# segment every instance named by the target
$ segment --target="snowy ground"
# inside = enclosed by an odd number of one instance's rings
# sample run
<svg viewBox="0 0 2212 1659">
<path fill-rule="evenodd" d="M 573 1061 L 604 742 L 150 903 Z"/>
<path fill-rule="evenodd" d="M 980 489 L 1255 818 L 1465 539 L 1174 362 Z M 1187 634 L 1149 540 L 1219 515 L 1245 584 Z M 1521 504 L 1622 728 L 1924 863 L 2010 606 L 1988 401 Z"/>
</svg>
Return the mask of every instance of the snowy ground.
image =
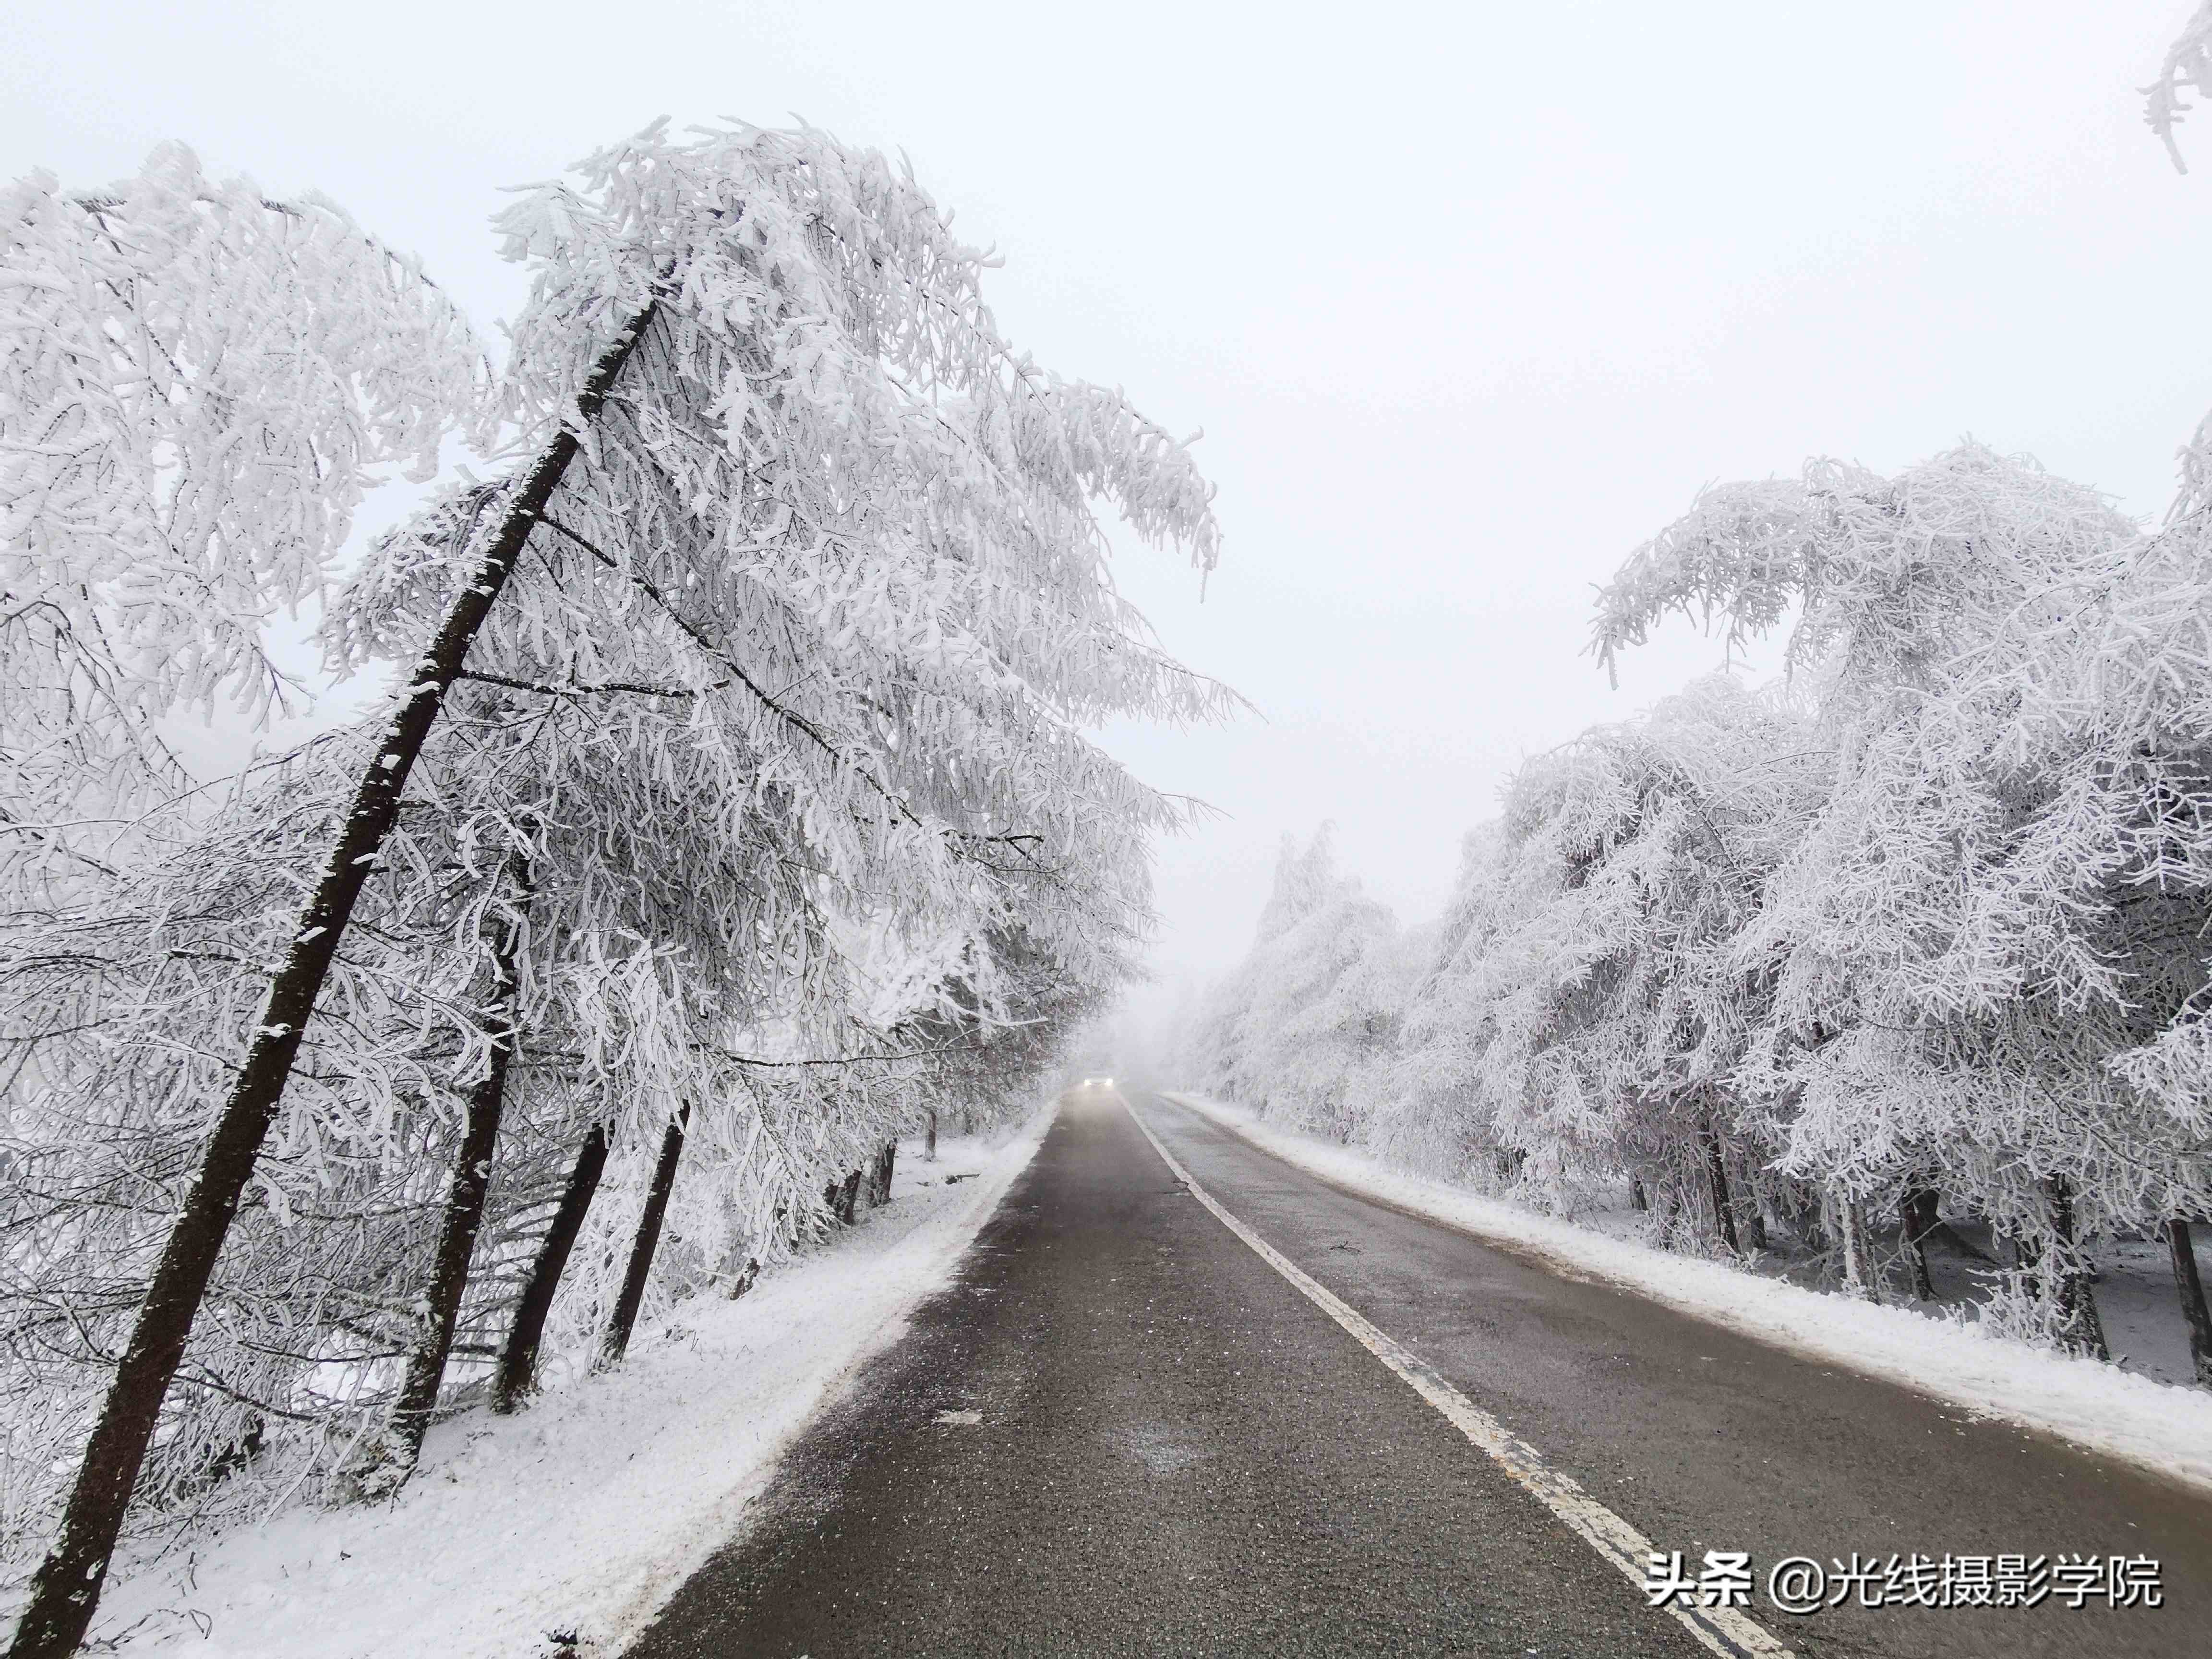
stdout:
<svg viewBox="0 0 2212 1659">
<path fill-rule="evenodd" d="M 2114 1363 L 2157 1382 L 2189 1385 L 2195 1376 L 2186 1329 L 2178 1302 L 2168 1249 L 2162 1239 L 2101 1240 L 2090 1252 L 2097 1270 L 2094 1295 Z M 1933 1241 L 1927 1253 L 1933 1286 L 1949 1310 L 1971 1317 L 1986 1297 L 1990 1284 L 1975 1262 Z M 1650 1217 L 1631 1206 L 1625 1189 L 1616 1205 L 1577 1214 L 1576 1224 L 1632 1244 L 1643 1243 Z M 1748 1263 L 1748 1271 L 1830 1291 L 1835 1285 L 1819 1282 L 1811 1264 L 1800 1258 L 1770 1253 Z M 1996 1249 L 1987 1226 L 1960 1222 L 1956 1229 L 1987 1254 Z M 1900 1267 L 1893 1261 L 1887 1263 L 1887 1281 L 1900 1300 L 1906 1299 Z M 1883 1245 L 1894 1246 L 1894 1233 L 1884 1231 Z"/>
<path fill-rule="evenodd" d="M 918 1142 L 902 1146 L 891 1204 L 861 1214 L 864 1224 L 764 1279 L 739 1303 L 698 1298 L 635 1341 L 620 1370 L 552 1392 L 513 1419 L 471 1410 L 433 1430 L 419 1474 L 392 1505 L 332 1511 L 298 1506 L 259 1526 L 237 1529 L 112 1584 L 94 1632 L 134 1653 L 178 1645 L 208 1659 L 362 1659 L 436 1654 L 440 1659 L 515 1659 L 612 1652 L 650 1617 L 668 1594 L 737 1529 L 787 1443 L 864 1359 L 896 1338 L 909 1310 L 946 1281 L 963 1251 L 1038 1146 L 1048 1113 L 992 1139 L 942 1139 L 937 1164 L 923 1164 Z"/>
<path fill-rule="evenodd" d="M 1339 1185 L 1530 1255 L 1571 1276 L 1607 1280 L 1714 1323 L 1948 1400 L 1984 1415 L 2019 1423 L 2197 1486 L 2212 1488 L 2212 1392 L 2159 1382 L 2094 1361 L 2057 1355 L 1980 1334 L 1970 1323 L 1817 1291 L 1717 1262 L 1685 1257 L 1408 1174 L 1335 1142 L 1266 1125 L 1249 1111 L 1183 1092 L 1169 1097 L 1200 1111 L 1255 1145 Z M 2116 1348 L 2127 1346 L 2126 1332 L 2148 1318 L 2120 1308 L 2121 1321 L 2106 1314 Z"/>
</svg>

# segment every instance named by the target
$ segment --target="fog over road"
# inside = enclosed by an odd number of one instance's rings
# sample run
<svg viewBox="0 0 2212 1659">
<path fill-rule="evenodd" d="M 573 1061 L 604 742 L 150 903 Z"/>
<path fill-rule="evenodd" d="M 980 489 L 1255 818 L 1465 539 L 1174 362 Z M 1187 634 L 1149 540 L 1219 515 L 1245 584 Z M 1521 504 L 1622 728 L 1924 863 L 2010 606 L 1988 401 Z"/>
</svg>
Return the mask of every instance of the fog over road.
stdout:
<svg viewBox="0 0 2212 1659">
<path fill-rule="evenodd" d="M 1707 1650 L 1199 1201 L 1171 1174 L 1131 1111 L 1221 1206 L 1663 1549 L 1749 1551 L 1759 1579 L 1752 1613 L 1797 1655 L 2202 1655 L 2212 1613 L 2212 1500 L 1894 1388 L 1760 1345 L 1332 1188 L 1165 1099 L 1090 1089 L 1069 1096 L 1034 1163 L 986 1227 L 956 1282 L 800 1440 L 740 1536 L 680 1589 L 629 1659 L 890 1654 L 1696 1655 Z M 2163 1561 L 2166 1606 L 2150 1609 L 1838 1610 L 1792 1618 L 1765 1605 L 1765 1570 L 1781 1557 L 1852 1554 L 2147 1554 Z"/>
</svg>

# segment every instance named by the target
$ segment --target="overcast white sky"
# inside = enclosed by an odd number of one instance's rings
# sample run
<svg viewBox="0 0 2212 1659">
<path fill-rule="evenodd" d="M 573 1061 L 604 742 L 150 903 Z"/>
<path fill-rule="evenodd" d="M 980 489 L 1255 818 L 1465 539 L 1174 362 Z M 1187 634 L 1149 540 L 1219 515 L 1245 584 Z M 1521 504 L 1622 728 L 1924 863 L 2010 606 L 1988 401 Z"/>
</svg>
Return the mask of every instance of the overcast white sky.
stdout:
<svg viewBox="0 0 2212 1659">
<path fill-rule="evenodd" d="M 2179 178 L 2141 122 L 2136 93 L 2190 7 L 2180 0 L 1862 0 L 1847 7 L 1762 0 L 1534 0 L 1520 4 L 969 3 L 380 1 L 371 6 L 15 0 L 0 15 L 0 147 L 9 175 L 44 166 L 81 185 L 119 176 L 172 137 L 280 191 L 319 187 L 391 242 L 416 250 L 486 328 L 520 303 L 519 273 L 496 261 L 484 223 L 501 185 L 538 179 L 656 117 L 814 121 L 848 141 L 903 149 L 965 233 L 1006 256 L 988 293 L 1012 337 L 1060 373 L 1118 385 L 1173 429 L 1201 428 L 1229 544 L 1203 608 L 1188 572 L 1132 556 L 1122 580 L 1186 659 L 1238 685 L 1267 716 L 1216 732 L 1109 734 L 1152 781 L 1206 797 L 1229 816 L 1161 854 L 1164 994 L 1243 953 L 1282 835 L 1334 817 L 1346 860 L 1410 920 L 1441 904 L 1462 831 L 1486 816 L 1516 759 L 1638 708 L 1720 659 L 1687 630 L 1634 660 L 1617 692 L 1582 654 L 1590 589 L 1709 480 L 1791 471 L 1813 453 L 1895 469 L 1969 434 L 2160 512 L 2179 444 L 2212 402 L 2204 298 L 2212 256 L 2212 176 Z M 2185 132 L 2212 175 L 2212 112 Z"/>
</svg>

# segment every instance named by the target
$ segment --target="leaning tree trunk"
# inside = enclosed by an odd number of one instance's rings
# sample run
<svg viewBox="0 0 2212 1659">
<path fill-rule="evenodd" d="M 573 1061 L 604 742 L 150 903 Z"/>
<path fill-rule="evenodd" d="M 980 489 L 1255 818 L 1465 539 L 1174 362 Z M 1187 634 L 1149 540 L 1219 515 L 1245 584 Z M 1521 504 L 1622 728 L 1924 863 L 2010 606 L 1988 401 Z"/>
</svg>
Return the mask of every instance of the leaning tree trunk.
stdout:
<svg viewBox="0 0 2212 1659">
<path fill-rule="evenodd" d="M 545 1325 L 557 1288 L 599 1183 L 609 1150 L 605 1127 L 595 1123 L 589 1130 L 566 1184 L 554 1217 L 541 1243 L 518 1304 L 502 1352 L 490 1400 L 494 1413 L 512 1413 L 535 1388 L 537 1361 Z"/>
<path fill-rule="evenodd" d="M 505 1088 L 517 1036 L 520 979 L 518 963 L 524 924 L 520 914 L 502 927 L 494 955 L 495 981 L 489 1071 L 471 1091 L 461 1144 L 453 1170 L 431 1276 L 424 1297 L 425 1322 L 412 1352 L 374 1468 L 366 1472 L 356 1488 L 364 1498 L 387 1494 L 404 1483 L 416 1464 L 447 1365 L 474 1248 L 482 1224 L 505 1098 Z M 529 890 L 528 864 L 522 860 L 515 879 L 525 906 Z"/>
<path fill-rule="evenodd" d="M 283 1097 L 317 998 L 396 815 L 407 781 L 452 684 L 546 506 L 580 447 L 580 431 L 599 416 L 611 386 L 655 313 L 649 303 L 600 357 L 580 392 L 571 419 L 531 468 L 482 558 L 456 588 L 400 704 L 358 783 L 348 815 L 268 989 L 246 1054 L 216 1121 L 197 1176 L 172 1230 L 83 1455 L 55 1544 L 36 1572 L 9 1659 L 64 1659 L 76 1649 L 95 1611 L 106 1572 L 165 1398 L 204 1297 L 220 1250 Z"/>
<path fill-rule="evenodd" d="M 667 1126 L 634 1242 L 624 1279 L 603 1344 L 599 1364 L 603 1367 L 617 1364 L 625 1353 L 648 1280 L 684 1143 L 690 1108 L 686 1103 Z"/>
<path fill-rule="evenodd" d="M 2179 1297 L 2188 1329 L 2195 1377 L 2199 1385 L 2212 1386 L 2212 1310 L 2209 1309 L 2193 1248 L 2190 1221 L 2177 1215 L 2166 1223 Z"/>
</svg>

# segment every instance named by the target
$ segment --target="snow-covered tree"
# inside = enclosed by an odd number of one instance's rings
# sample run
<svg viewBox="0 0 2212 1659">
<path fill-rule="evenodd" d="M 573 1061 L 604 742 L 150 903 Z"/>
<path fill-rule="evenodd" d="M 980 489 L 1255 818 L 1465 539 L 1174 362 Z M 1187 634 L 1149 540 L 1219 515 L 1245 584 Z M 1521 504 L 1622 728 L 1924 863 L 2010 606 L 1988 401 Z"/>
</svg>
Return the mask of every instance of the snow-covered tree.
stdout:
<svg viewBox="0 0 2212 1659">
<path fill-rule="evenodd" d="M 1498 1184 L 1500 1157 L 1488 1101 L 1476 1087 L 1475 1073 L 1495 1032 L 1491 999 L 1466 994 L 1466 980 L 1493 933 L 1496 876 L 1507 854 L 1504 827 L 1494 820 L 1472 830 L 1462 838 L 1455 882 L 1443 915 L 1428 928 L 1413 930 L 1406 960 L 1410 969 L 1395 1051 L 1381 1073 L 1367 1088 L 1370 1109 L 1362 1137 L 1385 1158 L 1434 1176 L 1488 1188 Z"/>
<path fill-rule="evenodd" d="M 2129 1058 L 2203 982 L 2197 947 L 2180 945 L 2197 884 L 2173 827 L 2211 804 L 2189 744 L 2142 728 L 2145 700 L 2198 680 L 2176 657 L 2150 670 L 2112 636 L 2148 554 L 2134 526 L 2092 493 L 1970 444 L 1891 479 L 1824 462 L 1802 481 L 1717 490 L 1627 565 L 1601 604 L 1600 648 L 1620 649 L 1668 608 L 1697 605 L 1747 629 L 1771 625 L 1793 601 L 1792 669 L 1817 692 L 1819 729 L 1838 758 L 1832 792 L 1743 937 L 1741 965 L 1775 987 L 1740 1077 L 1787 1117 L 1782 1168 L 1899 1206 L 1936 1189 L 1991 1220 L 2016 1241 L 2019 1270 L 2005 1316 L 2093 1349 L 2101 1346 L 2079 1247 L 2088 1233 L 2148 1225 L 2200 1208 L 2205 1197 L 2202 1115 L 2157 1100 L 2129 1080 Z M 2139 730 L 2112 743 L 2132 704 Z"/>
<path fill-rule="evenodd" d="M 1702 1213 L 1711 1244 L 1739 1247 L 1738 1198 L 1747 1231 L 1759 1231 L 1759 1195 L 1733 1193 L 1729 1172 L 1763 1166 L 1764 1147 L 1731 1083 L 1762 1001 L 1762 984 L 1733 961 L 1732 948 L 1820 792 L 1817 753 L 1796 709 L 1719 678 L 1699 683 L 1635 722 L 1592 731 L 1565 749 L 1530 761 L 1509 789 L 1498 837 L 1465 872 L 1445 955 L 1424 988 L 1419 1041 L 1407 1044 L 1401 1085 L 1417 1096 L 1449 1080 L 1473 1096 L 1500 1162 L 1498 1174 L 1545 1207 L 1574 1208 L 1589 1183 L 1632 1177 L 1661 1198 L 1661 1218 Z M 1449 1042 L 1453 1031 L 1480 1033 L 1480 1042 Z"/>
<path fill-rule="evenodd" d="M 2100 1352 L 2087 1247 L 2099 1236 L 2163 1231 L 2200 1355 L 2212 1346 L 2189 1229 L 2212 1201 L 2212 1024 L 2205 1018 L 2212 910 L 2212 720 L 2203 442 L 2185 457 L 2185 494 L 2164 529 L 2148 537 L 2095 494 L 1970 443 L 1893 477 L 1818 461 L 1801 478 L 1717 489 L 1632 558 L 1600 599 L 1597 648 L 1607 660 L 1678 611 L 1741 635 L 1787 629 L 1788 688 L 1754 695 L 1716 678 L 1527 764 L 1508 790 L 1503 819 L 1469 837 L 1455 893 L 1409 985 L 1386 1003 L 1388 1052 L 1357 1059 L 1298 1047 L 1346 985 L 1360 931 L 1334 914 L 1301 951 L 1283 943 L 1346 888 L 1322 856 L 1287 856 L 1255 950 L 1201 1009 L 1190 1075 L 1254 1105 L 1325 1090 L 1324 1121 L 1422 1169 L 1566 1210 L 1633 1182 L 1659 1237 L 1728 1252 L 1811 1244 L 1848 1285 L 1874 1295 L 1899 1263 L 1917 1295 L 1933 1295 L 1923 1245 L 1955 1218 L 1989 1222 L 2007 1251 L 1988 1317 L 1997 1328 Z"/>
<path fill-rule="evenodd" d="M 1407 964 L 1391 913 L 1336 867 L 1332 826 L 1324 824 L 1303 849 L 1286 839 L 1251 954 L 1241 969 L 1207 999 L 1194 1033 L 1194 1061 L 1204 1085 L 1288 1123 L 1349 1139 L 1364 1116 L 1357 1090 L 1393 1041 Z"/>
<path fill-rule="evenodd" d="M 251 718 L 286 696 L 288 683 L 264 654 L 261 630 L 274 611 L 319 598 L 363 495 L 395 466 L 427 477 L 442 437 L 480 406 L 486 368 L 464 321 L 423 275 L 319 198 L 275 202 L 247 179 L 212 179 L 183 147 L 164 146 L 136 177 L 95 193 L 67 193 L 40 173 L 0 191 L 0 872 L 10 905 L 35 902 L 42 880 L 97 872 L 147 809 L 188 782 L 162 743 L 161 718 L 235 699 Z"/>
<path fill-rule="evenodd" d="M 2193 88 L 2200 97 L 2212 92 L 2212 3 L 2200 3 L 2169 47 L 2152 84 L 2145 89 L 2145 119 L 2162 142 L 2177 170 L 2185 173 L 2187 168 L 2175 131 L 2191 106 L 2185 100 L 2187 90 Z"/>
</svg>

